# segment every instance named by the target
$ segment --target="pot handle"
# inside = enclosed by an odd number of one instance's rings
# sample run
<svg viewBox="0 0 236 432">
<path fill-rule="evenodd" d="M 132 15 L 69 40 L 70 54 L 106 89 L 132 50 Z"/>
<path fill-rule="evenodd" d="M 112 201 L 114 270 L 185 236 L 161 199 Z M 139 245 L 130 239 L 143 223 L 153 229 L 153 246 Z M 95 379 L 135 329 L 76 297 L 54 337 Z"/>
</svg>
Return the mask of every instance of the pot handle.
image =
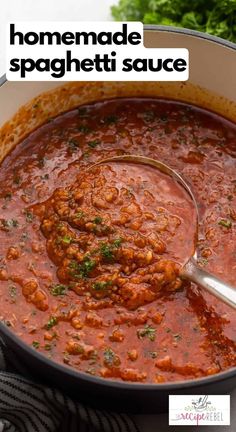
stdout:
<svg viewBox="0 0 236 432">
<path fill-rule="evenodd" d="M 191 258 L 185 265 L 182 270 L 181 275 L 182 278 L 194 282 L 202 287 L 218 298 L 223 301 L 228 305 L 236 309 L 236 288 L 235 288 L 224 282 L 215 276 L 205 271 L 199 267 L 195 259 Z"/>
</svg>

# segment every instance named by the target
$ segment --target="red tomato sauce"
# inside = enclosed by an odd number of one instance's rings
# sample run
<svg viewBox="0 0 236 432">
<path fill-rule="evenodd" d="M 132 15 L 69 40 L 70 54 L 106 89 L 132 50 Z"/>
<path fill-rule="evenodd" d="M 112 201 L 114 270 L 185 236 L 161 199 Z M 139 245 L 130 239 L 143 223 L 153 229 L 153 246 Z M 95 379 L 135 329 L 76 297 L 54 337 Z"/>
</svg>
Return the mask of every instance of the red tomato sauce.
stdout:
<svg viewBox="0 0 236 432">
<path fill-rule="evenodd" d="M 236 126 L 225 119 L 199 108 L 176 102 L 147 99 L 119 99 L 84 106 L 62 115 L 39 128 L 18 145 L 3 161 L 0 168 L 0 293 L 1 299 L 0 318 L 21 338 L 36 349 L 56 361 L 97 376 L 129 381 L 162 383 L 211 375 L 236 365 L 235 349 L 236 325 L 235 313 L 231 308 L 193 284 L 181 282 L 178 271 L 194 249 L 195 216 L 193 204 L 185 191 L 164 174 L 144 165 L 109 163 L 87 169 L 101 159 L 124 154 L 138 154 L 158 159 L 178 171 L 189 183 L 197 200 L 199 211 L 199 240 L 197 246 L 200 265 L 236 286 Z"/>
</svg>

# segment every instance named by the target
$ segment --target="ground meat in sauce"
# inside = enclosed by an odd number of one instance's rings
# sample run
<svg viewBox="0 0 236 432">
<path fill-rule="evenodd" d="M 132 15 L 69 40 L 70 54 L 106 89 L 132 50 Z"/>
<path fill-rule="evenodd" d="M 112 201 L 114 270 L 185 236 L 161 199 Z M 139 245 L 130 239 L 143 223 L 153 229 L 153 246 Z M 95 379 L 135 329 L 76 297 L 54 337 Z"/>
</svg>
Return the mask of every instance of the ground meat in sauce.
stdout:
<svg viewBox="0 0 236 432">
<path fill-rule="evenodd" d="M 123 154 L 139 154 L 159 159 L 179 171 L 190 184 L 197 199 L 200 213 L 199 264 L 235 285 L 236 255 L 236 173 L 235 168 L 236 146 L 236 126 L 226 120 L 200 109 L 180 103 L 157 100 L 124 100 L 120 99 L 86 106 L 65 114 L 38 129 L 14 149 L 2 163 L 0 171 L 0 239 L 1 319 L 29 344 L 57 361 L 98 376 L 133 381 L 160 383 L 210 375 L 236 365 L 235 350 L 235 313 L 227 306 L 193 284 L 181 284 L 178 275 L 179 264 L 185 255 L 174 256 L 174 242 L 183 240 L 182 232 L 188 233 L 185 254 L 191 249 L 191 224 L 186 228 L 184 221 L 191 221 L 189 208 L 188 219 L 176 211 L 150 208 L 153 197 L 146 193 L 147 203 L 138 201 L 141 195 L 141 182 L 136 182 L 136 190 L 126 183 L 117 189 L 111 167 L 101 166 L 96 173 L 91 172 L 86 178 L 83 174 L 87 167 L 102 158 Z M 95 182 L 95 173 L 100 183 Z"/>
<path fill-rule="evenodd" d="M 180 267 L 191 255 L 194 249 L 196 212 L 192 201 L 187 192 L 170 177 L 144 164 L 110 163 L 110 165 L 96 166 L 79 174 L 75 182 L 70 187 L 57 189 L 49 200 L 32 208 L 33 213 L 38 215 L 41 221 L 41 229 L 47 240 L 46 246 L 49 257 L 57 267 L 57 276 L 60 282 L 86 299 L 81 301 L 83 308 L 100 308 L 100 300 L 106 299 L 106 307 L 111 307 L 115 304 L 121 305 L 128 309 L 134 310 L 141 306 L 154 301 L 161 293 L 180 289 L 182 282 L 178 276 Z"/>
</svg>

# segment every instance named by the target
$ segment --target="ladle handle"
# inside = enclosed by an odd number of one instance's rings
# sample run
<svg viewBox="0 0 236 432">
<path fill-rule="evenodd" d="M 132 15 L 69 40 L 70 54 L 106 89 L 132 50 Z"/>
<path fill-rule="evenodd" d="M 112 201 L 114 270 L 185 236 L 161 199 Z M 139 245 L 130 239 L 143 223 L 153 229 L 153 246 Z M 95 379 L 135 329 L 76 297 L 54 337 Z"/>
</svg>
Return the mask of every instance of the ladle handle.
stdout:
<svg viewBox="0 0 236 432">
<path fill-rule="evenodd" d="M 196 283 L 207 290 L 230 306 L 236 309 L 236 288 L 234 288 L 228 284 L 222 281 L 216 277 L 200 268 L 194 258 L 191 258 L 185 265 L 181 273 L 182 277 Z"/>
</svg>

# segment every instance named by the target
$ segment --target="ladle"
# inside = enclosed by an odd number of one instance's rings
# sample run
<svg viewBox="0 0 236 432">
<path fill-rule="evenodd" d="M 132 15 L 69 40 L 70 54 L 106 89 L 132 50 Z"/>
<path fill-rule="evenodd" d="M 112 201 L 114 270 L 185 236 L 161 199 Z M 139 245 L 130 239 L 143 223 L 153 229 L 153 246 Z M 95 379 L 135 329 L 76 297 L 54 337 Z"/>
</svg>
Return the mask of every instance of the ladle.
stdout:
<svg viewBox="0 0 236 432">
<path fill-rule="evenodd" d="M 179 275 L 182 279 L 186 279 L 197 284 L 227 304 L 236 309 L 236 288 L 235 288 L 224 282 L 212 274 L 205 271 L 197 265 L 197 253 L 196 249 L 193 253 L 182 267 Z M 123 155 L 109 158 L 103 159 L 89 167 L 89 170 L 98 165 L 111 162 L 122 162 L 149 165 L 170 176 L 176 181 L 183 186 L 190 196 L 195 206 L 197 216 L 196 233 L 196 237 L 195 241 L 197 245 L 198 231 L 198 208 L 196 200 L 189 186 L 182 177 L 182 176 L 165 164 L 155 159 L 137 155 Z"/>
</svg>

